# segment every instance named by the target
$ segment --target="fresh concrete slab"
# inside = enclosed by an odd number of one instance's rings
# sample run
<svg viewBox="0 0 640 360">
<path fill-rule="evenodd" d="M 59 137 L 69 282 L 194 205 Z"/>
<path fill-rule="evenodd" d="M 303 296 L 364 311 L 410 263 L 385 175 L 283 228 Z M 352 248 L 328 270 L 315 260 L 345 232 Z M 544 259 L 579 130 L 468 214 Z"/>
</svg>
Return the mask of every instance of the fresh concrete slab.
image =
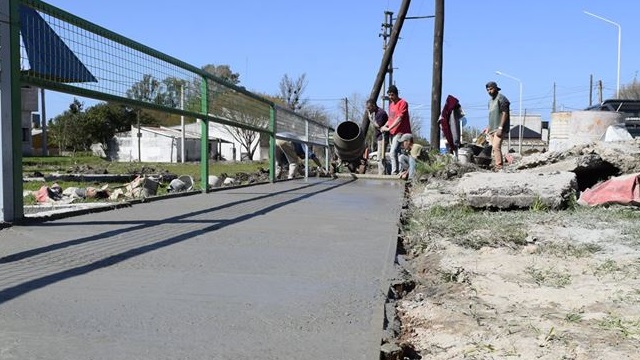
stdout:
<svg viewBox="0 0 640 360">
<path fill-rule="evenodd" d="M 15 226 L 0 230 L 0 359 L 118 360 L 131 359 L 379 359 L 384 305 L 395 253 L 398 220 L 404 189 L 404 182 L 379 180 L 309 179 L 263 185 L 138 204 L 113 211 L 94 213 L 25 226 Z"/>
</svg>

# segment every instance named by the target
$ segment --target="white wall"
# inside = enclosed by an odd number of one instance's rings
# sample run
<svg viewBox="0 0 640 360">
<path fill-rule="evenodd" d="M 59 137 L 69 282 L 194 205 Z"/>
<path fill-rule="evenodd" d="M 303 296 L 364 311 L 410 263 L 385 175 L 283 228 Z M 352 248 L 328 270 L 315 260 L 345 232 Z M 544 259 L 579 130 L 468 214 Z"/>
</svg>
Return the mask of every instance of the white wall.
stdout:
<svg viewBox="0 0 640 360">
<path fill-rule="evenodd" d="M 109 157 L 115 161 L 126 162 L 133 162 L 137 161 L 148 162 L 177 162 L 178 156 L 176 140 L 170 137 L 162 136 L 153 133 L 142 131 L 140 141 L 140 159 L 138 155 L 138 146 L 137 129 L 133 128 L 131 132 L 131 136 L 119 136 L 114 138 L 108 149 Z"/>
<path fill-rule="evenodd" d="M 221 155 L 227 160 L 232 160 L 241 161 L 241 153 L 246 152 L 246 149 L 237 141 L 233 137 L 227 130 L 226 126 L 218 123 L 209 122 L 209 137 L 219 138 L 223 140 L 231 142 L 232 143 L 221 143 Z M 200 123 L 193 123 L 185 125 L 185 131 L 193 133 L 200 134 Z M 257 160 L 262 159 L 261 154 L 262 152 L 259 145 L 254 154 L 253 160 Z M 171 128 L 180 128 L 180 126 Z M 233 152 L 235 147 L 235 153 Z"/>
</svg>

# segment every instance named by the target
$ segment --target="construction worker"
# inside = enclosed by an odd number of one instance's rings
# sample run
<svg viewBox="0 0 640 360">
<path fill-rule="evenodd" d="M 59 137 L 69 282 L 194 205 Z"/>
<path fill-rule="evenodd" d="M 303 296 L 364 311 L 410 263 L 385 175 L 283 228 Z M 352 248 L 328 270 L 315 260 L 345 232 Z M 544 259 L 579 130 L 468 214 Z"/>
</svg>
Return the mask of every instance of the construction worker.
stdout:
<svg viewBox="0 0 640 360">
<path fill-rule="evenodd" d="M 281 139 L 276 139 L 276 179 L 280 176 L 281 172 L 284 167 L 284 165 L 288 163 L 289 167 L 288 172 L 288 179 L 294 179 L 301 164 L 307 155 L 307 145 L 300 142 Z M 320 161 L 314 153 L 309 152 L 308 157 L 310 159 L 318 166 L 319 171 L 326 175 L 327 173 L 320 162 Z"/>
</svg>

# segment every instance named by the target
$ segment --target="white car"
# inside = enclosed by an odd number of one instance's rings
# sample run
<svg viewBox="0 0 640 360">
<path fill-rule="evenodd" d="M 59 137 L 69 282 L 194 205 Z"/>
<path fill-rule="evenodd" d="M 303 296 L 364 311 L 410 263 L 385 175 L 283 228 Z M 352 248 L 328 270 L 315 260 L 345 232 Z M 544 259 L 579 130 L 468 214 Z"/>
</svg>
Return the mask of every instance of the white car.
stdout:
<svg viewBox="0 0 640 360">
<path fill-rule="evenodd" d="M 377 161 L 378 159 L 378 152 L 376 151 L 372 151 L 374 152 L 370 152 L 368 158 L 369 161 Z M 390 160 L 390 152 L 386 152 L 386 154 L 385 155 L 387 160 Z"/>
</svg>

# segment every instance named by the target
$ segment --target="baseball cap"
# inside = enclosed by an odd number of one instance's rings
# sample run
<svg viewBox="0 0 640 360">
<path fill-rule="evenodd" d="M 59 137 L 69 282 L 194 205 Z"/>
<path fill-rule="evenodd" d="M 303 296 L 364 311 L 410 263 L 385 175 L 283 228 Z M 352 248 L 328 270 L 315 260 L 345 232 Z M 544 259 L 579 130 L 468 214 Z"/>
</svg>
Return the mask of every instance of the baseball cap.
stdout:
<svg viewBox="0 0 640 360">
<path fill-rule="evenodd" d="M 490 81 L 486 84 L 485 88 L 489 88 L 492 87 L 499 91 L 501 90 L 498 86 L 496 82 L 494 81 Z"/>
<path fill-rule="evenodd" d="M 409 140 L 413 141 L 413 137 L 412 134 L 408 133 L 405 133 L 400 137 L 399 142 L 403 142 Z"/>
</svg>

